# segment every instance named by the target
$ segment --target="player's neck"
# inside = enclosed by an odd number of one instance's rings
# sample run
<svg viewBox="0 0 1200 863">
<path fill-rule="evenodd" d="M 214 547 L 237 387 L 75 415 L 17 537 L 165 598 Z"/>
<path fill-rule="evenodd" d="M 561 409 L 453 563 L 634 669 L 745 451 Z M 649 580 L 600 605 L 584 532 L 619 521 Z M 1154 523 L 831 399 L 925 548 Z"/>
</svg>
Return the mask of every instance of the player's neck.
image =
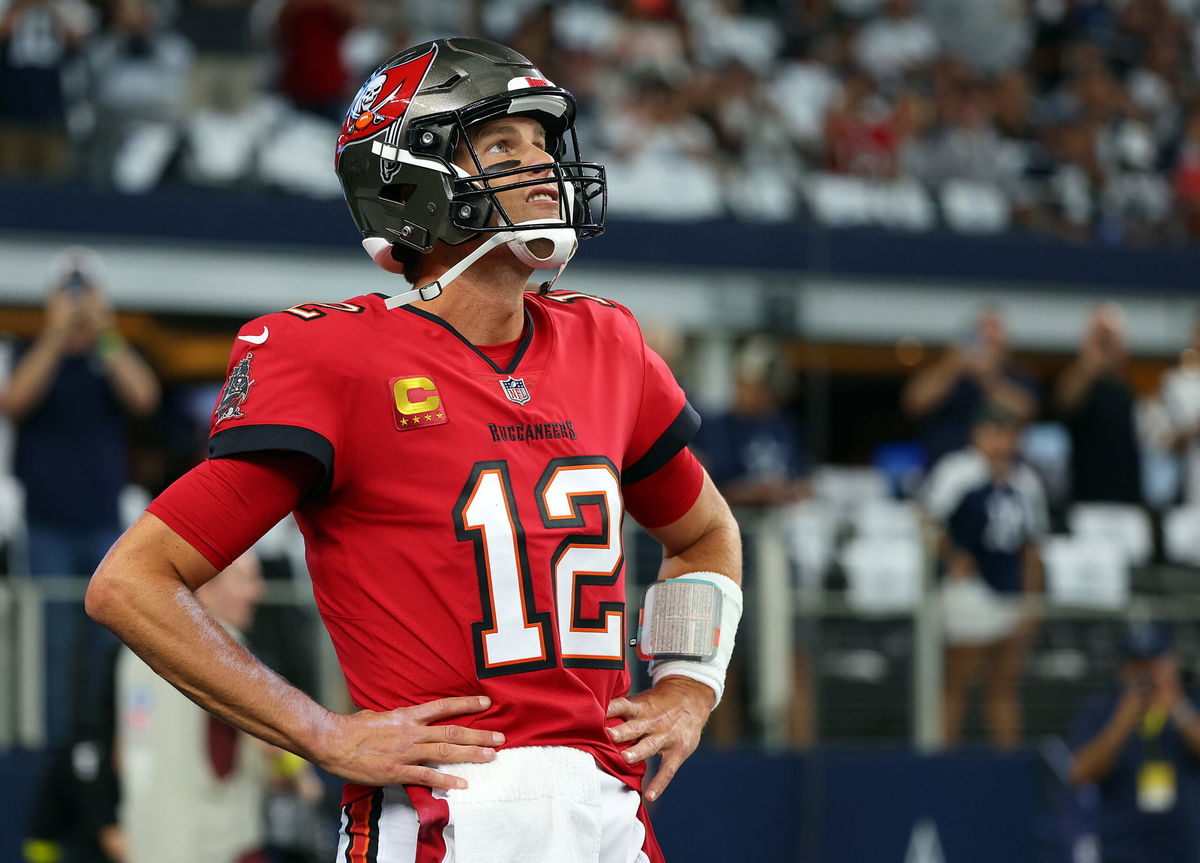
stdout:
<svg viewBox="0 0 1200 863">
<path fill-rule="evenodd" d="M 530 273 L 529 268 L 520 264 L 507 249 L 501 248 L 483 258 L 447 286 L 441 296 L 420 304 L 421 308 L 443 319 L 471 343 L 477 345 L 499 344 L 515 340 L 521 336 L 525 321 L 523 297 Z"/>
</svg>

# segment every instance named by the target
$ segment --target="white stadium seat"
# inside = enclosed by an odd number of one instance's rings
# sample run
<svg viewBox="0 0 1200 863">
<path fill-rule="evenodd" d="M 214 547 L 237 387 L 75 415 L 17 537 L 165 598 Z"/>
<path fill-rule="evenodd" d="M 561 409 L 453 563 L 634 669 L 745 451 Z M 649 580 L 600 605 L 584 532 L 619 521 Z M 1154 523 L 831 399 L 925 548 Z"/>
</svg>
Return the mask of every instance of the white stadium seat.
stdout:
<svg viewBox="0 0 1200 863">
<path fill-rule="evenodd" d="M 843 548 L 840 558 L 847 580 L 847 602 L 854 610 L 864 613 L 906 612 L 912 609 L 920 596 L 924 562 L 919 540 L 887 537 L 854 537 Z"/>
<path fill-rule="evenodd" d="M 919 510 L 915 502 L 887 499 L 865 500 L 851 515 L 851 521 L 855 534 L 861 536 L 899 538 L 919 538 L 921 534 Z"/>
<path fill-rule="evenodd" d="M 1200 566 L 1200 504 L 1172 509 L 1166 513 L 1163 520 L 1164 547 L 1166 559 L 1172 563 Z"/>
<path fill-rule="evenodd" d="M 789 556 L 798 571 L 799 587 L 803 589 L 816 589 L 820 587 L 833 560 L 838 526 L 838 517 L 829 505 L 815 500 L 809 500 L 786 507 L 782 520 Z"/>
<path fill-rule="evenodd" d="M 1128 604 L 1130 593 L 1129 558 L 1121 544 L 1103 536 L 1051 536 L 1043 543 L 1042 552 L 1046 575 L 1046 590 L 1048 602 L 1054 605 L 1105 610 L 1121 610 Z"/>
<path fill-rule="evenodd" d="M 1140 566 L 1150 562 L 1154 549 L 1153 531 L 1149 516 L 1140 506 L 1127 504 L 1088 503 L 1074 505 L 1067 516 L 1071 534 L 1081 538 L 1097 538 L 1113 540 L 1121 547 L 1131 565 Z"/>
</svg>

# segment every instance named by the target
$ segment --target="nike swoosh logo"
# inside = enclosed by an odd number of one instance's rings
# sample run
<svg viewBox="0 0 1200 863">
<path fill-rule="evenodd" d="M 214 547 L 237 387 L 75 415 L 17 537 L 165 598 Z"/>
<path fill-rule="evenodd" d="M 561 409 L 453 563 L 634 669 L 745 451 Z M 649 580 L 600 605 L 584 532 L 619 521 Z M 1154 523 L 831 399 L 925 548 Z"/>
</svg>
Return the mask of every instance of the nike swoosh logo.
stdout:
<svg viewBox="0 0 1200 863">
<path fill-rule="evenodd" d="M 269 334 L 269 330 L 265 325 L 262 332 L 260 335 L 239 335 L 238 339 L 257 345 L 262 345 L 268 338 Z"/>
</svg>

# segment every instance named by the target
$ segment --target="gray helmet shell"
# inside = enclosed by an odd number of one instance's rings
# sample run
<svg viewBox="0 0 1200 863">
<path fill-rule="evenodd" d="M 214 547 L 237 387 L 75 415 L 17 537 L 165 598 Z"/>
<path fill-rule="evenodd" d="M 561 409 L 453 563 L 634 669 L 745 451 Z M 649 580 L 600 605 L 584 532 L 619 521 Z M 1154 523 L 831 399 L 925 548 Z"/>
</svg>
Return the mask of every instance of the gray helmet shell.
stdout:
<svg viewBox="0 0 1200 863">
<path fill-rule="evenodd" d="M 603 167 L 580 160 L 574 128 L 576 105 L 571 93 L 550 83 L 527 58 L 498 43 L 472 38 L 446 38 L 418 45 L 388 59 L 369 77 L 351 103 L 336 145 L 335 167 L 352 216 L 364 239 L 378 238 L 426 253 L 439 241 L 455 246 L 482 233 L 539 228 L 514 224 L 495 198 L 497 192 L 546 182 L 545 170 L 559 186 L 563 224 L 582 238 L 602 233 L 607 193 Z M 486 185 L 476 180 L 483 170 L 467 131 L 471 125 L 505 115 L 533 116 L 543 125 L 553 163 L 488 173 Z M 477 168 L 473 175 L 456 165 L 453 158 L 461 142 L 465 142 Z"/>
</svg>

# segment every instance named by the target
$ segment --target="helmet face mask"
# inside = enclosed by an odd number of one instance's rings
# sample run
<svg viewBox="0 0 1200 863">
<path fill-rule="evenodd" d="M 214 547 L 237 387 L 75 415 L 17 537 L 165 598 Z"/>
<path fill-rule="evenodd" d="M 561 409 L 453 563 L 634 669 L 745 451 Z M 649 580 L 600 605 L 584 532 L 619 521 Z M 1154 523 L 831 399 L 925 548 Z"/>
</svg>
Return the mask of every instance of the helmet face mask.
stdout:
<svg viewBox="0 0 1200 863">
<path fill-rule="evenodd" d="M 429 252 L 439 240 L 454 246 L 481 235 L 570 229 L 577 239 L 602 234 L 608 196 L 603 166 L 581 160 L 574 126 L 575 102 L 570 93 L 551 84 L 522 56 L 498 44 L 476 39 L 447 39 L 415 47 L 388 60 L 367 81 L 352 103 L 339 138 L 335 164 L 351 213 L 364 238 L 379 238 L 421 252 Z M 546 133 L 545 149 L 555 160 L 547 163 L 486 170 L 470 135 L 477 125 L 508 116 L 533 117 Z M 557 185 L 560 218 L 515 223 L 498 198 L 499 194 L 527 187 Z M 465 150 L 475 171 L 463 170 L 454 157 Z"/>
</svg>

